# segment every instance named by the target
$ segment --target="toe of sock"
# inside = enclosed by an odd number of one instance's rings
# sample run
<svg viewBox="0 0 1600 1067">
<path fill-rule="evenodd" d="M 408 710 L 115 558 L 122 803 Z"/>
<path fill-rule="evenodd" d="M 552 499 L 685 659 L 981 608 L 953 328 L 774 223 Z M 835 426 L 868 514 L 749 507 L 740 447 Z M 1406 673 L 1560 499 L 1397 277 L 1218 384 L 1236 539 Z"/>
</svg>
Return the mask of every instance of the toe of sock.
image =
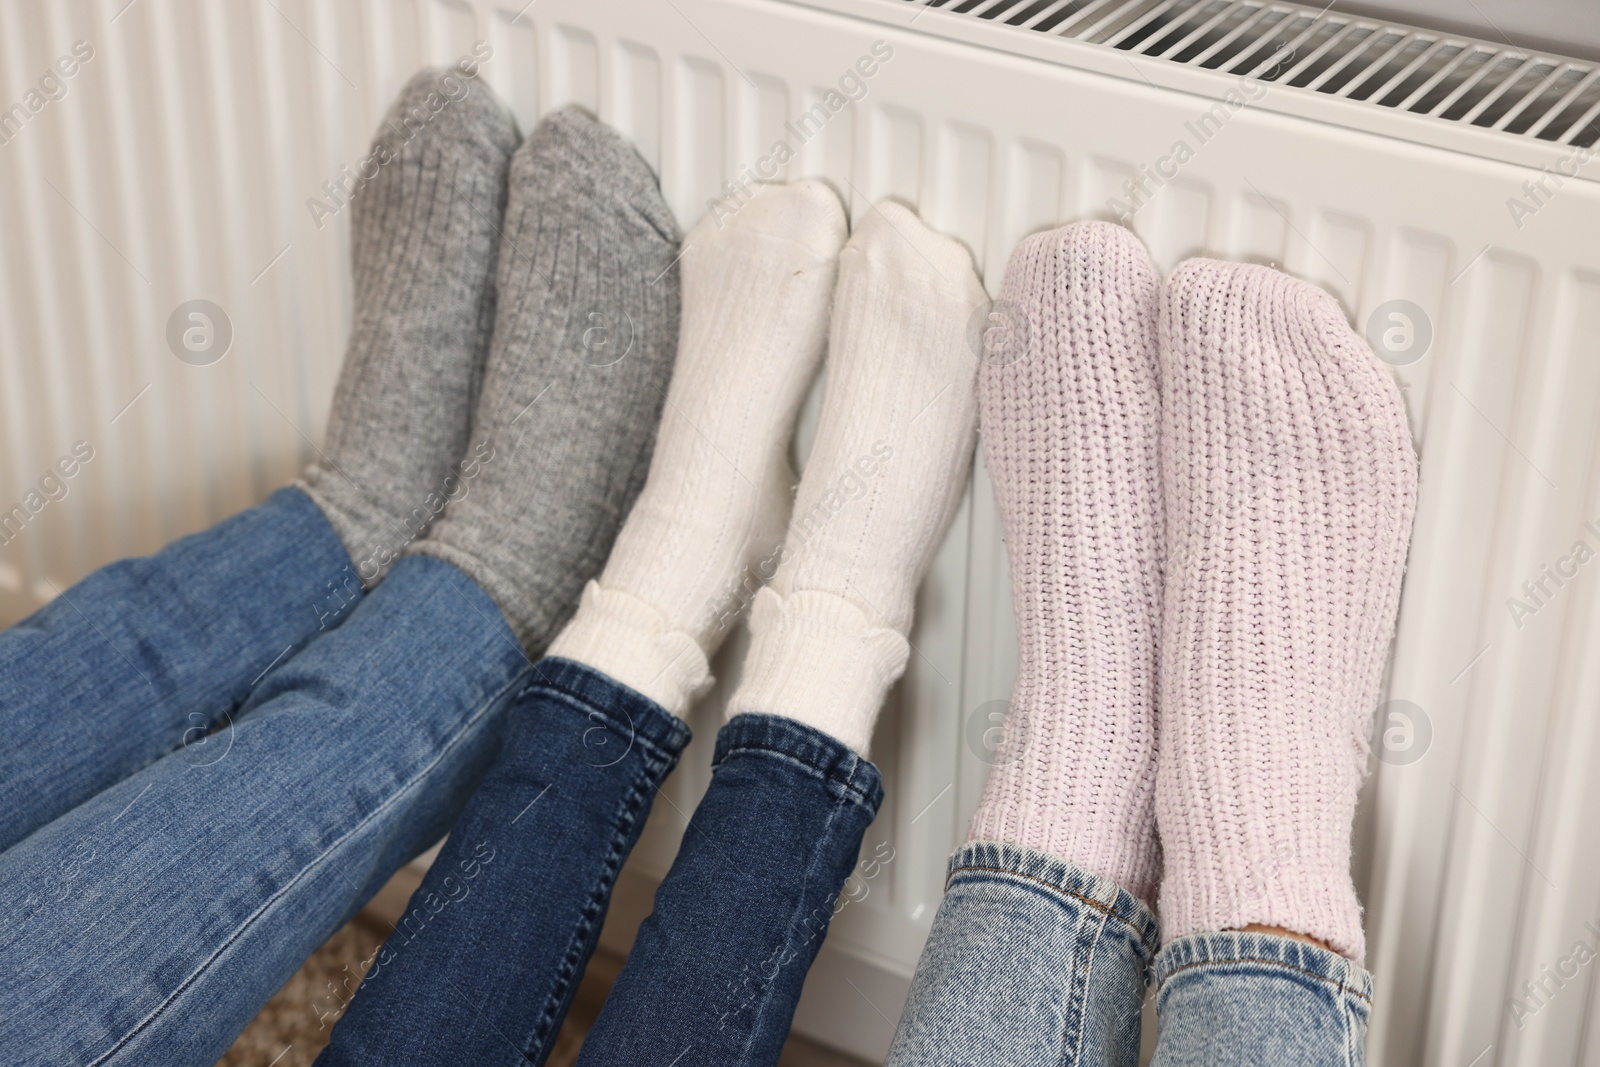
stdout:
<svg viewBox="0 0 1600 1067">
<path fill-rule="evenodd" d="M 479 77 L 468 77 L 455 68 L 424 68 L 409 79 L 380 125 L 379 139 L 397 153 L 435 145 L 454 155 L 475 149 L 501 163 L 514 151 L 519 141 L 515 121 L 510 111 Z"/>
<path fill-rule="evenodd" d="M 864 255 L 901 277 L 907 285 L 921 278 L 932 284 L 948 297 L 975 307 L 988 299 L 975 272 L 972 255 L 964 245 L 933 230 L 910 209 L 893 200 L 884 200 L 870 208 L 857 223 L 843 255 Z"/>
<path fill-rule="evenodd" d="M 599 194 L 622 206 L 629 219 L 652 230 L 663 240 L 676 246 L 681 237 L 677 222 L 661 194 L 656 178 L 642 157 L 622 135 L 572 104 L 544 118 L 518 152 L 513 164 L 514 180 L 520 176 L 546 189 L 549 195 L 558 195 L 564 190 L 574 190 L 591 203 Z"/>
<path fill-rule="evenodd" d="M 1028 313 L 1034 328 L 1060 333 L 1086 330 L 1098 337 L 1117 342 L 1111 348 L 1122 352 L 1132 345 L 1140 362 L 1154 363 L 1155 329 L 1161 282 L 1159 273 L 1142 241 L 1125 227 L 1101 221 L 1087 221 L 1037 233 L 1024 240 L 1009 261 L 1001 299 Z"/>
<path fill-rule="evenodd" d="M 761 183 L 750 186 L 747 192 L 722 202 L 725 209 L 711 212 L 691 232 L 688 243 L 693 244 L 731 233 L 750 234 L 799 244 L 816 256 L 831 259 L 837 256 L 848 235 L 848 223 L 842 202 L 830 186 L 816 179 L 805 179 L 791 183 Z"/>
<path fill-rule="evenodd" d="M 1126 279 L 1153 295 L 1159 283 L 1159 275 L 1143 242 L 1124 226 L 1093 219 L 1035 233 L 1024 240 L 1013 254 L 1007 273 L 1007 295 L 1015 299 L 1041 295 L 1061 289 L 1072 290 L 1074 281 L 1103 287 Z"/>
</svg>

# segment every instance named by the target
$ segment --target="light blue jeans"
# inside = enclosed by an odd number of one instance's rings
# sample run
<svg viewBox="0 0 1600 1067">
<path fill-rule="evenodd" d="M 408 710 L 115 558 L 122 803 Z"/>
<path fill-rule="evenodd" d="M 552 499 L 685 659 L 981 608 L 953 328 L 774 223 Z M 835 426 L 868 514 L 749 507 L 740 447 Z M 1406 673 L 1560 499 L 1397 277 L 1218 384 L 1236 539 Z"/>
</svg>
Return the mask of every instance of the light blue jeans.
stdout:
<svg viewBox="0 0 1600 1067">
<path fill-rule="evenodd" d="M 263 505 L 148 558 L 106 567 L 0 637 L 0 1007 L 0 1063 L 202 1066 L 214 1064 L 264 1001 L 402 865 L 449 829 L 494 754 L 502 720 L 528 701 L 533 671 L 494 602 L 462 572 L 436 558 L 404 558 L 372 594 L 341 581 L 350 560 L 310 499 L 286 489 Z"/>
<path fill-rule="evenodd" d="M 1160 1025 L 1153 1067 L 1278 1067 L 1358 1067 L 1365 1062 L 1364 1039 L 1371 1002 L 1371 975 L 1344 957 L 1295 939 L 1261 934 L 1211 933 L 1182 938 L 1157 951 L 1157 920 L 1143 903 L 1114 884 L 1041 852 L 999 842 L 971 842 L 951 855 L 947 886 L 886 1063 L 890 1067 L 1138 1067 L 1141 1009 L 1147 983 L 1155 983 Z"/>
</svg>

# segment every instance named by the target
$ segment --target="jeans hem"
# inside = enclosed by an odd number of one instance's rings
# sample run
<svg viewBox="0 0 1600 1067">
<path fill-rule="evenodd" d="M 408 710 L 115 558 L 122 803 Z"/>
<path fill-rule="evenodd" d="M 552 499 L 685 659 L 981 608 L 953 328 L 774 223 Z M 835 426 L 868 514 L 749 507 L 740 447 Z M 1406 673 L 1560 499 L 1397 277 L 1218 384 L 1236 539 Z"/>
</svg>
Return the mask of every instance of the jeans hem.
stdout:
<svg viewBox="0 0 1600 1067">
<path fill-rule="evenodd" d="M 790 718 L 759 713 L 740 713 L 733 716 L 718 733 L 712 765 L 714 772 L 730 759 L 752 756 L 779 759 L 809 774 L 822 779 L 840 793 L 841 799 L 862 807 L 874 816 L 881 806 L 884 796 L 881 775 L 876 766 L 837 739 L 815 728 Z"/>
<path fill-rule="evenodd" d="M 950 855 L 945 886 L 947 893 L 951 883 L 966 873 L 1007 875 L 1039 884 L 1056 894 L 1071 897 L 1087 906 L 1104 913 L 1130 930 L 1144 947 L 1147 960 L 1158 954 L 1159 928 L 1156 917 L 1143 901 L 1112 881 L 1084 870 L 1049 853 L 1008 842 L 980 840 L 966 842 Z"/>
<path fill-rule="evenodd" d="M 535 664 L 529 684 L 518 697 L 541 688 L 581 704 L 591 719 L 602 720 L 605 725 L 622 730 L 632 739 L 643 741 L 657 757 L 675 761 L 691 739 L 692 732 L 685 722 L 654 701 L 589 665 L 561 657 L 545 656 Z"/>
<path fill-rule="evenodd" d="M 1293 972 L 1353 997 L 1370 1007 L 1373 997 L 1373 980 L 1371 974 L 1353 961 L 1330 950 L 1295 938 L 1280 935 L 1240 931 L 1222 931 L 1185 936 L 1163 947 L 1156 958 L 1153 971 L 1158 988 L 1177 974 L 1204 967 L 1228 967 L 1242 964 L 1261 966 Z"/>
</svg>

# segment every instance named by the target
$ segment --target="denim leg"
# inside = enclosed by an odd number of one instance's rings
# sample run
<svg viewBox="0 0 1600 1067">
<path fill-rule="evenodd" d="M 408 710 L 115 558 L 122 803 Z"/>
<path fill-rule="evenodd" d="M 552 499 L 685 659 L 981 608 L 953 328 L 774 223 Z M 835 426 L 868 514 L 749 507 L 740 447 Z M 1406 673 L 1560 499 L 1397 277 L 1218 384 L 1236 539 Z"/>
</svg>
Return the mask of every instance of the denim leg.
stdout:
<svg viewBox="0 0 1600 1067">
<path fill-rule="evenodd" d="M 340 540 L 311 500 L 296 489 L 282 489 L 257 506 L 149 556 L 108 565 L 74 585 L 37 613 L 0 634 L 0 846 L 1 853 L 46 823 L 164 755 L 184 747 L 182 757 L 200 765 L 218 758 L 225 745 L 212 730 L 226 731 L 257 679 L 320 633 L 345 619 L 363 591 Z"/>
<path fill-rule="evenodd" d="M 1243 1067 L 1261 1064 L 1291 1064 L 1297 1067 L 1360 1067 L 1366 1062 L 1365 1038 L 1372 1000 L 1372 975 L 1348 959 L 1323 948 L 1293 938 L 1244 932 L 1194 934 L 1164 946 L 1155 961 L 1159 1034 L 1152 1067 Z"/>
<path fill-rule="evenodd" d="M 981 841 L 966 844 L 952 854 L 946 888 L 885 1065 L 893 1067 L 1134 1067 L 1138 1064 L 1141 1014 L 1148 967 L 1158 941 L 1157 923 L 1147 906 L 1113 883 L 1042 852 L 1006 843 Z"/>
<path fill-rule="evenodd" d="M 877 813 L 883 794 L 878 769 L 835 739 L 789 718 L 741 713 L 719 732 L 710 787 L 693 815 L 672 868 L 656 894 L 654 906 L 579 1056 L 580 1066 L 672 1064 L 676 1067 L 750 1067 L 776 1064 L 791 1024 L 807 972 L 820 946 L 842 887 L 856 864 L 863 835 Z"/>
<path fill-rule="evenodd" d="M 507 713 L 501 750 L 393 934 L 378 952 L 345 1017 L 334 1027 L 332 1043 L 317 1062 L 320 1067 L 541 1065 L 549 1054 L 601 929 L 617 873 L 640 833 L 655 794 L 689 739 L 688 727 L 664 709 L 598 671 L 567 659 L 545 658 L 535 666 L 530 686 Z"/>
<path fill-rule="evenodd" d="M 0 857 L 0 1049 L 25 1049 L 41 1064 L 209 1066 L 297 967 L 404 863 L 447 831 L 493 756 L 503 709 L 526 686 L 532 671 L 494 602 L 463 573 L 435 558 L 408 558 L 337 628 L 263 679 L 228 733 L 221 758 L 199 765 L 176 754 L 158 761 L 42 828 Z"/>
</svg>

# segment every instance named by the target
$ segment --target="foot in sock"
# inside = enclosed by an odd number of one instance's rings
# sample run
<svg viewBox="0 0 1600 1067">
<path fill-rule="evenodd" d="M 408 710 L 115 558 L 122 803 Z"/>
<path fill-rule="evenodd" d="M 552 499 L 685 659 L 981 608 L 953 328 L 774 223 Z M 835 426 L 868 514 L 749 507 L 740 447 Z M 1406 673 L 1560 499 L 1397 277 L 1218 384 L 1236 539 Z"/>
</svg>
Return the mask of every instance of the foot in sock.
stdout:
<svg viewBox="0 0 1600 1067">
<path fill-rule="evenodd" d="M 915 593 L 959 502 L 970 468 L 976 421 L 974 389 L 978 361 L 965 340 L 966 323 L 986 298 L 965 248 L 927 228 L 911 211 L 886 201 L 867 213 L 841 254 L 830 334 L 828 373 L 821 419 L 775 574 L 754 599 L 751 621 L 752 642 L 741 685 L 728 705 L 730 715 L 748 712 L 787 716 L 830 735 L 865 757 L 885 694 L 905 668 Z"/>
<path fill-rule="evenodd" d="M 1035 235 L 1012 253 L 1001 298 L 1026 315 L 1029 346 L 1020 359 L 986 359 L 979 373 L 980 438 L 1006 532 L 1019 648 L 1018 671 L 1002 742 L 970 830 L 970 839 L 1007 842 L 1052 854 L 1153 903 L 1161 862 L 1155 823 L 1156 740 L 1155 725 L 1156 639 L 1160 624 L 1162 527 L 1159 473 L 1160 406 L 1156 373 L 1160 278 L 1142 243 L 1126 228 L 1090 221 Z"/>
<path fill-rule="evenodd" d="M 549 116 L 514 154 L 497 276 L 498 296 L 493 338 L 473 427 L 473 444 L 462 465 L 462 491 L 414 551 L 445 559 L 473 577 L 494 599 L 529 654 L 536 656 L 575 607 L 584 582 L 598 570 L 645 479 L 677 343 L 679 305 L 677 227 L 646 164 L 616 132 L 570 108 Z"/>
<path fill-rule="evenodd" d="M 805 181 L 789 185 L 766 185 L 729 221 L 704 220 L 688 235 L 681 264 L 683 299 L 681 342 L 649 476 L 598 581 L 588 584 L 577 616 L 549 647 L 548 654 L 587 663 L 680 716 L 711 681 L 708 659 L 726 634 L 728 621 L 742 601 L 728 590 L 758 576 L 787 524 L 794 478 L 787 456 L 798 408 L 824 351 L 830 297 L 848 224 L 837 196 L 821 182 Z"/>
<path fill-rule="evenodd" d="M 458 462 L 465 452 L 495 311 L 494 271 L 505 204 L 507 169 L 518 139 L 513 119 L 483 83 L 425 70 L 410 80 L 379 128 L 373 147 L 377 158 L 388 160 L 353 198 L 351 227 L 354 321 L 329 420 L 324 447 L 300 484 L 328 518 L 368 587 L 378 581 L 407 544 L 421 536 L 459 488 Z M 447 104 L 434 114 L 425 103 L 434 93 Z"/>
<path fill-rule="evenodd" d="M 1167 941 L 1200 932 L 1268 926 L 1307 935 L 1360 963 L 1364 952 L 1360 908 L 1349 872 L 1351 821 L 1368 754 L 1371 719 L 1395 618 L 1417 486 L 1416 461 L 1398 388 L 1326 292 L 1265 267 L 1194 260 L 1179 266 L 1164 288 L 1160 317 L 1160 365 L 1163 405 L 1161 452 L 1166 522 L 1166 579 L 1161 649 L 1157 817 L 1166 860 L 1159 904 Z"/>
</svg>

